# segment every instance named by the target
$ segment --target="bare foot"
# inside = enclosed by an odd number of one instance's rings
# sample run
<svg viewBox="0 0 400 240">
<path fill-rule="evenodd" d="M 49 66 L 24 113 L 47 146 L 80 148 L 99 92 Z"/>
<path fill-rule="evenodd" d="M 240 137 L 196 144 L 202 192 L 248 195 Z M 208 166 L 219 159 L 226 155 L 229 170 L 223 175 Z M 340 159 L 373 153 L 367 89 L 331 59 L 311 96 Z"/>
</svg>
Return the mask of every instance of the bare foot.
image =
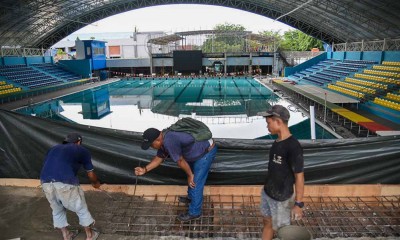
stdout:
<svg viewBox="0 0 400 240">
<path fill-rule="evenodd" d="M 63 234 L 64 240 L 71 240 L 74 235 L 74 233 L 67 230 L 67 232 L 64 236 Z"/>
<path fill-rule="evenodd" d="M 91 231 L 91 237 L 87 237 L 86 240 L 96 240 L 98 237 L 100 233 L 96 231 L 92 230 Z"/>
</svg>

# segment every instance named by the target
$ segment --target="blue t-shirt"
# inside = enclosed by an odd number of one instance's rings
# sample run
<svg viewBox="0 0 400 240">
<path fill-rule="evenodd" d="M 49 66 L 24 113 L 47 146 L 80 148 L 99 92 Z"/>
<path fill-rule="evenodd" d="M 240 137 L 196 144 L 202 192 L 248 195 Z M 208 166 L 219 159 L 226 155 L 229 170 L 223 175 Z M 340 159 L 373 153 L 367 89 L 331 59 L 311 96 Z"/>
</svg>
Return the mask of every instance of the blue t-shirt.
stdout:
<svg viewBox="0 0 400 240">
<path fill-rule="evenodd" d="M 93 171 L 93 166 L 91 160 L 91 155 L 89 151 L 85 148 L 79 145 L 71 143 L 66 144 L 60 144 L 53 147 L 49 150 L 46 156 L 45 160 L 44 165 L 41 172 L 40 178 L 42 183 L 49 182 L 60 182 L 75 185 L 79 185 L 79 181 L 77 177 L 77 172 L 82 164 L 86 171 Z"/>
<path fill-rule="evenodd" d="M 163 140 L 163 146 L 158 150 L 157 155 L 158 157 L 165 158 L 170 157 L 175 163 L 179 160 L 181 156 L 188 162 L 192 162 L 197 160 L 203 156 L 206 152 L 210 145 L 209 141 L 205 140 L 206 141 L 195 141 L 194 137 L 190 133 L 169 131 L 165 133 Z"/>
</svg>

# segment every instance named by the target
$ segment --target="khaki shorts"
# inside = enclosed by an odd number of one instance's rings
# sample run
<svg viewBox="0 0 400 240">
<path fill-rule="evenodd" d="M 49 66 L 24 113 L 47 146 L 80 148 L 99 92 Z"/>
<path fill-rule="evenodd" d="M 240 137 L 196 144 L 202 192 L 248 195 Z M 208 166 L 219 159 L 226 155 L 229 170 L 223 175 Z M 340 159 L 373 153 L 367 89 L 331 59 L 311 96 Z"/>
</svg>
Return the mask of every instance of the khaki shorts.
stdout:
<svg viewBox="0 0 400 240">
<path fill-rule="evenodd" d="M 43 191 L 50 204 L 51 208 L 52 208 L 53 222 L 55 228 L 62 228 L 68 226 L 67 215 L 66 209 L 74 212 L 78 215 L 79 219 L 79 224 L 82 226 L 87 227 L 95 222 L 89 211 L 85 200 L 84 193 L 79 185 L 72 185 L 59 182 L 53 182 L 51 183 L 43 183 L 42 186 Z"/>
</svg>

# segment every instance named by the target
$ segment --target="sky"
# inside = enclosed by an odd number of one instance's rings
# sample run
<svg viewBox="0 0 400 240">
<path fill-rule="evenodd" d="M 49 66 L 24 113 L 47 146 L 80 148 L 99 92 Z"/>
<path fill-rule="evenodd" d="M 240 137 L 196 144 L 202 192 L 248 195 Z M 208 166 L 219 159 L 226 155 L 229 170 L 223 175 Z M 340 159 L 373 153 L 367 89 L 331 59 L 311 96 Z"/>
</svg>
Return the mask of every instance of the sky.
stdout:
<svg viewBox="0 0 400 240">
<path fill-rule="evenodd" d="M 177 5 L 166 5 L 143 8 L 127 12 L 112 16 L 96 22 L 77 31 L 73 34 L 80 33 L 122 32 L 132 32 L 136 26 L 139 32 L 156 31 L 162 31 L 169 33 L 184 31 L 203 30 L 208 30 L 213 29 L 215 25 L 224 23 L 239 24 L 245 27 L 249 31 L 256 33 L 266 30 L 281 30 L 281 33 L 293 28 L 280 22 L 255 14 L 235 9 L 224 7 L 206 5 L 186 4 L 181 4 Z"/>
</svg>

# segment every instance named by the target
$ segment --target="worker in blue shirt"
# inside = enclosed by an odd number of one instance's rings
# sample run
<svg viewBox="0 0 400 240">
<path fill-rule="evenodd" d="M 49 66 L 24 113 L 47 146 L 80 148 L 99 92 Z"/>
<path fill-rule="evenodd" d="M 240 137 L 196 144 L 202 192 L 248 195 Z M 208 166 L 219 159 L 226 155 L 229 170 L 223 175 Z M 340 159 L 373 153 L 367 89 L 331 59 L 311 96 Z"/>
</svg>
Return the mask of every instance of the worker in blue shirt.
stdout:
<svg viewBox="0 0 400 240">
<path fill-rule="evenodd" d="M 79 218 L 79 224 L 83 226 L 87 236 L 86 240 L 96 240 L 100 232 L 95 231 L 91 228 L 95 222 L 88 209 L 83 192 L 79 184 L 77 173 L 80 167 L 83 166 L 91 183 L 94 188 L 100 188 L 100 183 L 94 171 L 90 152 L 82 146 L 82 136 L 77 133 L 69 133 L 62 144 L 58 144 L 50 149 L 47 154 L 44 163 L 40 176 L 42 188 L 52 209 L 53 221 L 54 227 L 61 230 L 64 240 L 69 240 L 74 238 L 77 233 L 73 233 L 67 229 L 68 224 L 67 220 L 66 209 L 75 212 Z"/>
<path fill-rule="evenodd" d="M 179 220 L 184 222 L 200 218 L 202 214 L 203 192 L 211 165 L 216 156 L 217 148 L 213 139 L 201 141 L 196 141 L 192 135 L 186 132 L 170 131 L 160 131 L 154 128 L 148 128 L 143 134 L 143 138 L 142 149 L 147 150 L 150 146 L 154 149 L 158 150 L 156 155 L 148 165 L 144 167 L 135 167 L 135 175 L 143 175 L 157 167 L 167 158 L 171 158 L 187 175 L 188 187 L 188 197 L 179 197 L 179 202 L 189 203 L 189 212 L 181 214 L 177 217 Z"/>
</svg>

